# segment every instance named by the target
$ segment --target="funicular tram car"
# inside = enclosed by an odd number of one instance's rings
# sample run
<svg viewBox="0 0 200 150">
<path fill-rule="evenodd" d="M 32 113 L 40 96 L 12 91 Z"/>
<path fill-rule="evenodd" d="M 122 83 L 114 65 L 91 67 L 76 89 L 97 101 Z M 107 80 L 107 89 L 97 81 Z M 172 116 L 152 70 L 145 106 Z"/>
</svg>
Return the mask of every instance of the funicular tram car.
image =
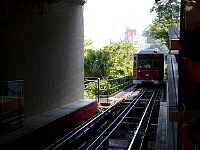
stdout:
<svg viewBox="0 0 200 150">
<path fill-rule="evenodd" d="M 133 57 L 133 83 L 136 84 L 148 83 L 159 84 L 163 84 L 164 74 L 164 53 L 157 51 L 149 49 L 147 50 L 141 50 L 135 53 Z"/>
</svg>

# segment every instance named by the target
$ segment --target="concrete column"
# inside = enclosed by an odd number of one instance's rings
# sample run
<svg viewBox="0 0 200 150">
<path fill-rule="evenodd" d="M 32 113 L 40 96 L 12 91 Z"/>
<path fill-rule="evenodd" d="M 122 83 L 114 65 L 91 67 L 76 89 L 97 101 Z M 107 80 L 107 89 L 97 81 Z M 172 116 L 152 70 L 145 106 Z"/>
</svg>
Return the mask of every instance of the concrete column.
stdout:
<svg viewBox="0 0 200 150">
<path fill-rule="evenodd" d="M 0 3 L 0 47 L 1 52 L 0 57 L 0 66 L 1 70 L 0 77 L 1 80 L 24 80 L 24 95 L 25 117 L 31 116 L 43 112 L 83 99 L 84 86 L 83 84 L 84 72 L 83 39 L 84 41 L 83 20 L 83 5 L 65 1 L 61 1 L 49 3 L 44 1 L 33 0 L 29 1 L 25 0 L 2 0 Z"/>
</svg>

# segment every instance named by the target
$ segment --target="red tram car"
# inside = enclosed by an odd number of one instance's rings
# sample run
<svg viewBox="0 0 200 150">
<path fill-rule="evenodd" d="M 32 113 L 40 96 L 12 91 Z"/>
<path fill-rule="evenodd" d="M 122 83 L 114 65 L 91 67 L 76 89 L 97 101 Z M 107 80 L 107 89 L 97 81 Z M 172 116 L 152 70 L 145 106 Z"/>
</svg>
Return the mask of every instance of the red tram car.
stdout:
<svg viewBox="0 0 200 150">
<path fill-rule="evenodd" d="M 147 50 L 142 50 L 134 54 L 133 61 L 133 83 L 136 84 L 148 83 L 159 84 L 163 84 L 164 76 L 164 53 L 157 51 L 149 49 Z"/>
</svg>

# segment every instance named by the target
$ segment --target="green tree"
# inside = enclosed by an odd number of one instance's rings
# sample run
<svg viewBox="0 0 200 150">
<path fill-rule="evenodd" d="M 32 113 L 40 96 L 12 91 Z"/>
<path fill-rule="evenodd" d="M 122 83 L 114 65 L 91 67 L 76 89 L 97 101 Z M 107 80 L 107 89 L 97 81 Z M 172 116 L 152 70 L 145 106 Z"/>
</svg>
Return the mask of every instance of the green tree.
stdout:
<svg viewBox="0 0 200 150">
<path fill-rule="evenodd" d="M 85 40 L 84 55 L 84 73 L 85 77 L 96 77 L 105 78 L 121 77 L 127 75 L 131 75 L 132 73 L 133 54 L 136 50 L 131 42 L 123 42 L 113 43 L 101 49 L 97 50 L 92 49 L 92 41 L 90 40 Z"/>
<path fill-rule="evenodd" d="M 100 83 L 100 95 L 108 95 L 117 90 L 120 90 L 118 86 L 116 86 L 117 83 L 121 85 L 124 84 L 124 86 L 123 87 L 119 86 L 122 88 L 130 84 L 131 83 L 127 82 L 130 78 L 124 78 L 117 80 L 112 80 L 112 83 L 107 81 L 108 78 L 122 77 L 131 75 L 132 74 L 133 54 L 136 50 L 133 45 L 133 44 L 129 42 L 125 42 L 113 43 L 99 50 L 91 49 L 92 42 L 90 41 L 85 41 L 84 54 L 84 73 L 85 77 L 97 77 L 101 78 Z M 97 90 L 97 86 L 98 86 L 97 82 L 92 82 L 85 85 L 85 89 L 84 93 L 85 97 L 92 97 L 92 98 L 96 97 L 98 92 Z M 108 90 L 108 89 L 112 87 L 112 90 Z"/>
<path fill-rule="evenodd" d="M 121 42 L 117 43 L 113 43 L 109 45 L 104 47 L 104 50 L 110 53 L 111 58 L 110 63 L 110 74 L 109 76 L 110 78 L 115 77 L 121 77 L 127 75 L 131 75 L 132 73 L 132 72 L 133 54 L 136 50 L 132 43 L 130 42 Z"/>
<path fill-rule="evenodd" d="M 103 51 L 97 50 L 95 50 L 91 39 L 84 39 L 84 73 L 85 77 L 102 77 L 107 76 L 109 69 L 109 59 L 110 61 L 109 55 L 108 53 Z"/>
<path fill-rule="evenodd" d="M 87 77 L 100 77 L 100 78 L 108 76 L 110 68 L 110 56 L 109 52 L 107 52 L 103 50 L 96 50 L 88 49 L 87 51 L 87 55 L 85 55 L 84 60 L 84 75 Z"/>
<path fill-rule="evenodd" d="M 156 39 L 156 38 L 149 34 L 146 33 L 149 33 L 150 29 L 150 25 L 146 27 L 143 32 L 143 36 L 147 37 L 148 48 L 151 49 L 158 50 L 164 52 L 165 54 L 168 53 L 168 49 L 169 50 L 167 46 L 165 46 L 167 45 L 163 43 L 160 39 Z"/>
<path fill-rule="evenodd" d="M 94 49 L 94 47 L 91 39 L 84 39 L 84 57 L 87 55 L 88 51 L 88 50 L 93 49 Z"/>
<path fill-rule="evenodd" d="M 148 28 L 147 27 L 143 33 L 143 36 L 149 37 L 149 39 L 151 39 L 150 37 L 161 40 L 159 41 L 164 44 L 169 48 L 169 43 L 168 30 L 170 26 L 174 26 L 178 28 L 179 29 L 180 24 L 179 26 L 180 19 L 179 21 L 180 15 L 180 2 L 176 1 L 168 0 L 170 1 L 159 1 L 151 8 L 150 12 L 156 12 L 157 16 L 156 17 L 153 21 Z"/>
</svg>

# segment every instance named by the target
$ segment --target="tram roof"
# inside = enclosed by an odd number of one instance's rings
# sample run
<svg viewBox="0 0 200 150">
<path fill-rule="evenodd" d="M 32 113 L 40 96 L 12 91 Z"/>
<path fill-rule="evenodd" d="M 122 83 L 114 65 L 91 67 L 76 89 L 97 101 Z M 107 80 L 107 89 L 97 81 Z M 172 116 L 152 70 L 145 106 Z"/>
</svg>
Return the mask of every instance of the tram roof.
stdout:
<svg viewBox="0 0 200 150">
<path fill-rule="evenodd" d="M 163 52 L 158 51 L 150 49 L 144 49 L 146 50 L 141 50 L 136 53 L 138 54 L 163 54 Z"/>
</svg>

